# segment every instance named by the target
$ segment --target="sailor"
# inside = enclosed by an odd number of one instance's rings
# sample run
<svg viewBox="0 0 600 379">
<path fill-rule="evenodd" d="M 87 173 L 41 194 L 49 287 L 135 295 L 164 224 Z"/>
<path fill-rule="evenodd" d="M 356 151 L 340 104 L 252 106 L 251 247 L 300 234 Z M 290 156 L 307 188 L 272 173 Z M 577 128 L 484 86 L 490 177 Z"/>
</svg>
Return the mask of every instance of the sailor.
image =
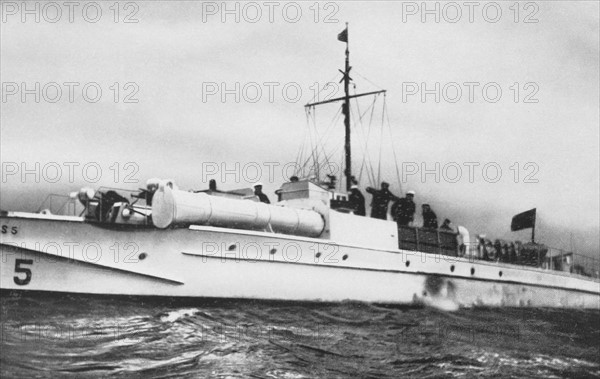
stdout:
<svg viewBox="0 0 600 379">
<path fill-rule="evenodd" d="M 97 220 L 102 221 L 109 221 L 108 217 L 110 214 L 112 207 L 115 203 L 120 202 L 129 203 L 128 199 L 122 196 L 113 190 L 109 190 L 104 193 L 100 192 L 100 203 L 96 210 L 96 216 Z"/>
<path fill-rule="evenodd" d="M 142 195 L 140 197 L 145 199 L 147 206 L 152 206 L 152 201 L 154 193 L 158 190 L 159 184 L 158 182 L 150 180 L 148 180 L 147 183 L 146 189 L 141 191 L 140 195 Z"/>
<path fill-rule="evenodd" d="M 382 182 L 380 191 L 371 187 L 367 187 L 366 190 L 368 193 L 372 194 L 371 211 L 371 217 L 374 218 L 386 220 L 387 218 L 388 203 L 391 201 L 398 200 L 398 197 L 393 194 L 389 191 L 389 184 L 386 182 Z"/>
<path fill-rule="evenodd" d="M 282 188 L 280 188 L 275 191 L 274 192 L 277 197 L 278 200 L 276 201 L 280 202 L 282 198 L 282 192 L 283 192 Z M 291 183 L 295 183 L 299 182 L 299 177 L 295 175 L 289 178 L 289 182 Z"/>
<path fill-rule="evenodd" d="M 361 216 L 366 216 L 365 204 L 365 200 L 364 196 L 358 188 L 356 184 L 351 185 L 351 192 L 349 196 L 349 200 L 354 210 L 354 214 Z"/>
<path fill-rule="evenodd" d="M 442 230 L 449 231 L 453 231 L 453 228 L 449 225 L 451 225 L 451 219 L 450 221 L 447 217 L 443 222 L 443 223 L 440 228 Z"/>
<path fill-rule="evenodd" d="M 437 229 L 438 227 L 437 215 L 434 213 L 429 204 L 423 204 L 422 206 L 423 228 Z"/>
<path fill-rule="evenodd" d="M 268 204 L 270 204 L 270 201 L 266 194 L 265 195 L 262 191 L 263 184 L 259 182 L 258 182 L 254 184 L 254 193 L 259 199 L 259 201 Z"/>
<path fill-rule="evenodd" d="M 415 193 L 413 190 L 407 192 L 405 197 L 397 200 L 394 204 L 393 208 L 395 212 L 394 218 L 398 225 L 399 226 L 408 226 L 408 224 L 414 220 L 414 216 L 416 209 L 415 204 L 413 200 Z"/>
</svg>

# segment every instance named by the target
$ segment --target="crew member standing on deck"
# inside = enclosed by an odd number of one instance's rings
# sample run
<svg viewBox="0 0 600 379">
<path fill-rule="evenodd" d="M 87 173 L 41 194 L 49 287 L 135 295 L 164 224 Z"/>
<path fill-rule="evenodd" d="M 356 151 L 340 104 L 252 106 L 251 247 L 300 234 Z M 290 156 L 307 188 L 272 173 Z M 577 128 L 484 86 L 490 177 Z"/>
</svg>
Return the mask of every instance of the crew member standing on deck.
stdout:
<svg viewBox="0 0 600 379">
<path fill-rule="evenodd" d="M 437 215 L 435 214 L 429 205 L 430 204 L 423 204 L 422 206 L 423 228 L 437 229 L 438 227 Z"/>
<path fill-rule="evenodd" d="M 398 200 L 398 197 L 393 194 L 389 191 L 389 184 L 386 182 L 381 182 L 381 189 L 377 190 L 371 187 L 367 187 L 366 191 L 372 195 L 371 210 L 371 217 L 374 218 L 386 220 L 387 218 L 388 203 L 391 201 Z"/>
<path fill-rule="evenodd" d="M 393 207 L 395 211 L 395 219 L 399 227 L 400 226 L 408 226 L 408 224 L 414 220 L 414 216 L 416 209 L 415 204 L 413 200 L 415 193 L 414 191 L 408 191 L 405 197 L 397 200 Z"/>
<path fill-rule="evenodd" d="M 440 227 L 440 230 L 451 231 L 453 231 L 453 229 L 451 226 L 451 220 L 450 220 L 447 218 L 446 218 L 443 223 Z"/>
<path fill-rule="evenodd" d="M 267 195 L 262 192 L 262 187 L 263 187 L 262 183 L 258 182 L 254 185 L 254 194 L 259 198 L 260 202 L 267 203 L 265 204 L 270 204 L 270 200 L 268 199 Z"/>
<path fill-rule="evenodd" d="M 364 196 L 358 188 L 356 184 L 351 185 L 351 191 L 349 197 L 349 201 L 351 204 L 355 215 L 364 216 L 366 215 L 365 200 Z"/>
</svg>

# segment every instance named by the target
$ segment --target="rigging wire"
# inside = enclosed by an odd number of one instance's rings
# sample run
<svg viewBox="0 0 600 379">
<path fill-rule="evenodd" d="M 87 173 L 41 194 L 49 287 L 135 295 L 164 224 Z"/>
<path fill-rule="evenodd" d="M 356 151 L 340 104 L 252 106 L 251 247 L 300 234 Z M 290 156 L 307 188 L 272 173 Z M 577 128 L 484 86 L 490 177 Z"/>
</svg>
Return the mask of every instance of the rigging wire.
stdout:
<svg viewBox="0 0 600 379">
<path fill-rule="evenodd" d="M 380 181 L 382 166 L 381 162 L 384 136 L 385 120 L 387 120 L 388 127 L 398 182 L 401 187 L 400 175 L 396 153 L 392 138 L 391 125 L 387 108 L 386 94 L 384 93 L 381 122 L 379 151 L 377 173 L 377 180 L 375 180 L 375 172 L 368 146 L 372 128 L 376 104 L 379 94 L 375 95 L 371 104 L 362 113 L 358 99 L 354 98 L 356 106 L 356 115 L 350 106 L 350 111 L 353 118 L 358 121 L 350 126 L 364 139 L 364 144 L 359 143 L 363 155 L 358 178 L 360 182 L 364 171 L 369 182 L 374 185 Z M 332 170 L 331 162 L 342 146 L 336 143 L 334 149 L 328 155 L 326 146 L 333 135 L 341 115 L 342 107 L 340 107 L 324 133 L 320 134 L 316 122 L 316 111 L 311 110 L 315 106 L 311 106 L 306 109 L 308 133 L 297 154 L 297 169 L 305 170 L 312 160 L 316 176 L 320 181 L 320 169 L 319 160 L 324 159 L 330 174 L 335 174 Z M 328 81 L 315 95 L 311 101 L 315 101 L 319 96 L 333 81 L 337 75 Z M 358 76 L 380 89 L 381 87 L 355 71 Z M 366 132 L 363 119 L 370 111 L 369 122 Z M 342 153 L 340 166 L 345 170 L 344 163 L 344 156 Z M 310 153 L 307 152 L 307 141 L 310 146 Z M 356 95 L 356 85 L 353 83 L 354 94 Z M 300 165 L 303 160 L 304 164 Z"/>
<path fill-rule="evenodd" d="M 371 128 L 373 121 L 375 107 L 375 103 L 378 98 L 378 95 L 376 95 L 373 102 L 373 105 L 369 122 L 369 133 L 370 135 Z M 370 170 L 372 178 L 372 185 L 375 186 L 379 183 L 379 179 L 378 177 L 378 181 L 375 181 L 373 165 L 370 156 L 369 157 L 369 162 Z M 365 148 L 367 151 L 367 155 L 368 153 L 368 141 L 367 140 L 365 144 Z M 381 160 L 381 156 L 379 159 Z"/>
<path fill-rule="evenodd" d="M 391 124 L 389 120 L 389 113 L 387 110 L 387 99 L 385 93 L 384 95 L 384 106 L 383 111 L 385 115 L 387 121 L 389 134 L 390 136 L 390 141 L 394 158 L 395 167 L 396 171 L 397 179 L 400 193 L 402 193 L 402 184 L 400 176 L 400 171 L 398 165 L 398 161 L 392 133 Z"/>
<path fill-rule="evenodd" d="M 305 171 L 307 164 L 308 166 L 312 159 L 313 168 L 316 172 L 317 177 L 320 179 L 320 171 L 319 158 L 321 154 L 319 150 L 322 150 L 322 155 L 325 157 L 326 167 L 331 174 L 331 162 L 329 162 L 330 157 L 328 157 L 323 139 L 325 135 L 329 134 L 335 124 L 341 113 L 341 109 L 339 109 L 324 135 L 320 139 L 316 123 L 316 112 L 312 112 L 313 117 L 308 119 L 307 121 L 309 132 L 311 139 L 311 154 L 306 159 L 303 164 L 299 165 L 301 161 L 297 161 L 299 167 Z M 315 107 L 308 107 L 307 109 L 307 114 L 310 113 L 308 109 Z M 314 136 L 314 144 L 312 138 Z"/>
<path fill-rule="evenodd" d="M 363 79 L 370 83 L 379 89 L 383 89 L 383 87 L 373 82 L 367 78 L 363 76 L 355 70 L 354 71 L 353 73 L 359 76 Z"/>
<path fill-rule="evenodd" d="M 315 107 L 307 107 L 306 109 L 308 132 L 307 140 L 308 138 L 310 142 L 311 153 L 315 167 L 317 171 L 317 177 L 318 175 L 318 153 L 319 141 L 318 137 L 318 133 L 316 129 L 316 110 L 311 113 L 311 108 Z M 310 159 L 310 158 L 301 166 L 298 164 L 304 159 L 304 155 L 306 144 L 306 138 L 301 147 L 296 160 L 297 166 L 295 172 L 296 176 L 303 176 L 300 172 L 296 171 L 301 169 L 303 172 Z M 318 100 L 319 94 L 331 83 L 335 83 L 332 81 L 336 78 L 337 74 L 329 80 L 326 83 L 312 98 L 311 102 L 317 98 Z M 313 123 L 315 132 L 314 137 L 315 144 L 313 142 L 313 134 L 311 128 L 310 115 L 313 114 Z"/>
<path fill-rule="evenodd" d="M 360 124 L 360 129 L 356 126 L 353 128 L 362 132 L 364 138 L 364 126 L 362 122 L 363 115 L 362 117 L 360 109 L 360 104 L 357 99 L 356 97 L 355 100 L 357 111 L 359 115 L 359 120 L 358 124 Z M 359 171 L 358 180 L 360 182 L 362 178 L 362 174 L 365 162 L 366 156 L 365 150 L 363 147 L 363 159 L 361 163 L 361 167 Z M 354 85 L 355 93 L 356 95 L 356 85 Z M 366 108 L 368 109 L 364 112 L 367 112 L 369 108 Z M 362 145 L 358 144 L 360 145 L 362 149 Z"/>
<path fill-rule="evenodd" d="M 301 145 L 296 156 L 296 161 L 295 159 L 296 165 L 294 171 L 294 175 L 299 176 L 300 176 L 299 172 L 298 171 L 299 162 L 301 162 L 304 158 L 304 154 L 306 147 L 306 143 L 309 137 L 308 134 L 305 134 Z M 307 125 L 309 121 L 309 119 L 310 109 L 306 108 L 305 107 L 305 112 L 307 119 Z"/>
<path fill-rule="evenodd" d="M 382 110 L 382 115 L 380 133 L 380 141 L 379 150 L 378 165 L 377 180 L 376 184 L 381 182 L 381 159 L 383 147 L 384 127 L 384 110 Z"/>
<path fill-rule="evenodd" d="M 361 129 L 355 128 L 362 133 L 362 135 L 364 142 L 364 147 L 360 145 L 362 149 L 363 153 L 363 159 L 361 163 L 361 167 L 359 173 L 359 182 L 362 178 L 362 174 L 366 167 L 367 177 L 371 185 L 375 184 L 374 172 L 369 152 L 368 145 L 369 141 L 372 122 L 375 106 L 377 99 L 377 95 L 375 95 L 373 101 L 369 107 L 365 111 L 361 116 L 357 99 L 355 99 L 357 104 L 357 108 L 359 112 L 359 122 L 361 126 Z M 362 120 L 366 114 L 371 109 L 371 114 L 369 124 L 369 126 L 366 138 L 365 139 L 364 125 Z M 368 168 L 366 166 L 368 161 Z"/>
<path fill-rule="evenodd" d="M 310 103 L 314 102 L 319 101 L 319 94 L 323 91 L 324 91 L 326 87 L 328 87 L 329 84 L 332 83 L 338 88 L 337 83 L 333 80 L 338 76 L 337 72 L 333 77 L 326 82 L 325 83 L 321 89 L 317 92 L 309 102 Z M 337 94 L 337 89 L 336 92 Z"/>
<path fill-rule="evenodd" d="M 314 164 L 312 168 L 315 172 L 315 174 L 318 180 L 320 177 L 320 168 L 318 164 L 319 160 L 319 150 L 320 144 L 319 139 L 320 141 L 319 134 L 317 129 L 316 120 L 316 111 L 314 114 L 313 121 L 313 125 L 315 141 L 315 146 L 313 152 L 313 162 Z M 311 167 L 310 169 L 309 167 L 309 173 L 310 171 Z"/>
<path fill-rule="evenodd" d="M 331 137 L 332 134 L 331 134 L 334 129 L 335 131 L 335 127 L 342 113 L 341 110 L 342 108 L 340 107 L 337 112 L 325 133 L 322 138 L 324 139 L 322 142 L 323 147 L 324 147 Z"/>
<path fill-rule="evenodd" d="M 312 155 L 314 154 L 314 146 L 312 138 L 312 132 L 310 127 L 311 123 L 311 115 L 313 115 L 313 113 L 310 108 L 306 108 L 307 124 L 308 131 L 307 135 L 307 139 L 309 140 L 311 151 L 310 149 L 310 154 L 306 154 L 308 155 L 308 162 L 312 157 L 313 159 Z M 304 170 L 304 166 L 303 166 L 298 169 Z M 299 176 L 304 176 L 299 172 L 298 172 Z"/>
<path fill-rule="evenodd" d="M 324 135 L 318 139 L 318 144 L 317 148 L 320 147 L 323 152 L 323 156 L 325 157 L 325 162 L 329 170 L 329 173 L 332 174 L 331 169 L 331 165 L 329 161 L 329 156 L 328 158 L 325 144 L 329 139 L 331 135 L 330 133 L 334 128 L 335 125 L 341 114 L 341 108 L 339 108 L 335 116 Z M 314 162 L 320 170 L 319 161 Z M 316 119 L 315 121 L 315 131 L 316 129 Z M 317 159 L 319 155 L 317 151 Z"/>
<path fill-rule="evenodd" d="M 314 111 L 311 113 L 313 117 L 310 119 L 314 122 L 311 125 L 310 120 L 308 125 L 309 129 L 309 133 L 311 140 L 311 152 L 308 160 L 307 161 L 307 165 L 311 158 L 313 162 L 317 162 L 318 160 L 318 133 L 316 133 L 316 110 L 312 110 Z M 315 128 L 315 135 L 313 135 L 313 131 L 311 128 L 312 125 L 314 130 Z M 306 163 L 302 168 L 304 170 L 306 167 Z M 314 136 L 314 140 L 313 142 L 313 138 Z"/>
</svg>

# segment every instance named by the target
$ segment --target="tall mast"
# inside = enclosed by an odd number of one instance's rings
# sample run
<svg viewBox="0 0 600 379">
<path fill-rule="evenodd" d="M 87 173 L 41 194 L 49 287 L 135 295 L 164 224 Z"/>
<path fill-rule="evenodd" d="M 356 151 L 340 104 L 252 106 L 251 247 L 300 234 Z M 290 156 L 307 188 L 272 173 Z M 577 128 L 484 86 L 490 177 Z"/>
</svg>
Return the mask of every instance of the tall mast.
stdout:
<svg viewBox="0 0 600 379">
<path fill-rule="evenodd" d="M 349 62 L 349 52 L 348 23 L 346 23 L 345 36 L 346 47 L 345 56 L 345 68 L 343 80 L 344 84 L 345 98 L 342 107 L 342 111 L 344 115 L 345 133 L 345 165 L 346 189 L 349 192 L 352 184 L 351 155 L 351 149 L 350 106 L 350 101 L 349 84 L 351 79 L 349 75 L 351 68 Z"/>
<path fill-rule="evenodd" d="M 385 90 L 381 90 L 365 93 L 350 95 L 349 90 L 350 82 L 352 79 L 350 76 L 351 67 L 349 61 L 349 52 L 348 23 L 346 23 L 346 27 L 337 37 L 338 40 L 346 43 L 345 60 L 345 67 L 344 71 L 338 70 L 344 75 L 340 82 L 344 81 L 344 96 L 337 98 L 306 104 L 305 107 L 312 107 L 319 105 L 340 101 L 343 101 L 342 108 L 342 112 L 344 115 L 345 137 L 345 169 L 344 173 L 346 177 L 346 190 L 349 191 L 352 184 L 351 155 L 351 132 L 350 103 L 350 99 L 370 95 L 374 95 L 387 92 Z"/>
</svg>

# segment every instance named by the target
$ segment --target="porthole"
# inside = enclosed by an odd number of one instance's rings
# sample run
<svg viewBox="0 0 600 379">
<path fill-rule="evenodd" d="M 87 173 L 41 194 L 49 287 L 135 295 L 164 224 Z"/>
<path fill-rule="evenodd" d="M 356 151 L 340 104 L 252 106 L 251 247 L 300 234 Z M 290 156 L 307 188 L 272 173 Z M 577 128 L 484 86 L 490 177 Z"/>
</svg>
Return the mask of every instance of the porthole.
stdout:
<svg viewBox="0 0 600 379">
<path fill-rule="evenodd" d="M 410 262 L 408 259 L 405 263 L 406 267 L 409 267 L 410 266 Z"/>
<path fill-rule="evenodd" d="M 141 255 L 140 253 L 138 257 L 139 259 L 140 260 L 144 260 L 147 256 L 147 254 L 145 253 L 141 253 Z"/>
<path fill-rule="evenodd" d="M 316 253 L 315 257 L 316 255 L 316 258 L 318 258 L 322 255 L 321 252 L 317 252 L 319 253 Z"/>
<path fill-rule="evenodd" d="M 270 250 L 270 254 L 272 255 L 276 254 L 277 250 L 274 248 Z"/>
<path fill-rule="evenodd" d="M 475 269 L 473 266 L 470 271 L 472 276 L 473 275 L 475 274 Z"/>
<path fill-rule="evenodd" d="M 450 270 L 452 272 L 456 271 L 455 270 L 455 266 L 453 265 L 451 265 Z"/>
<path fill-rule="evenodd" d="M 348 258 L 348 255 L 343 255 L 342 259 L 345 260 L 349 259 Z"/>
<path fill-rule="evenodd" d="M 229 251 L 232 251 L 236 249 L 236 248 L 235 244 L 231 244 L 228 248 Z"/>
<path fill-rule="evenodd" d="M 499 277 L 502 277 L 503 276 L 503 272 L 501 271 L 499 271 Z"/>
</svg>

